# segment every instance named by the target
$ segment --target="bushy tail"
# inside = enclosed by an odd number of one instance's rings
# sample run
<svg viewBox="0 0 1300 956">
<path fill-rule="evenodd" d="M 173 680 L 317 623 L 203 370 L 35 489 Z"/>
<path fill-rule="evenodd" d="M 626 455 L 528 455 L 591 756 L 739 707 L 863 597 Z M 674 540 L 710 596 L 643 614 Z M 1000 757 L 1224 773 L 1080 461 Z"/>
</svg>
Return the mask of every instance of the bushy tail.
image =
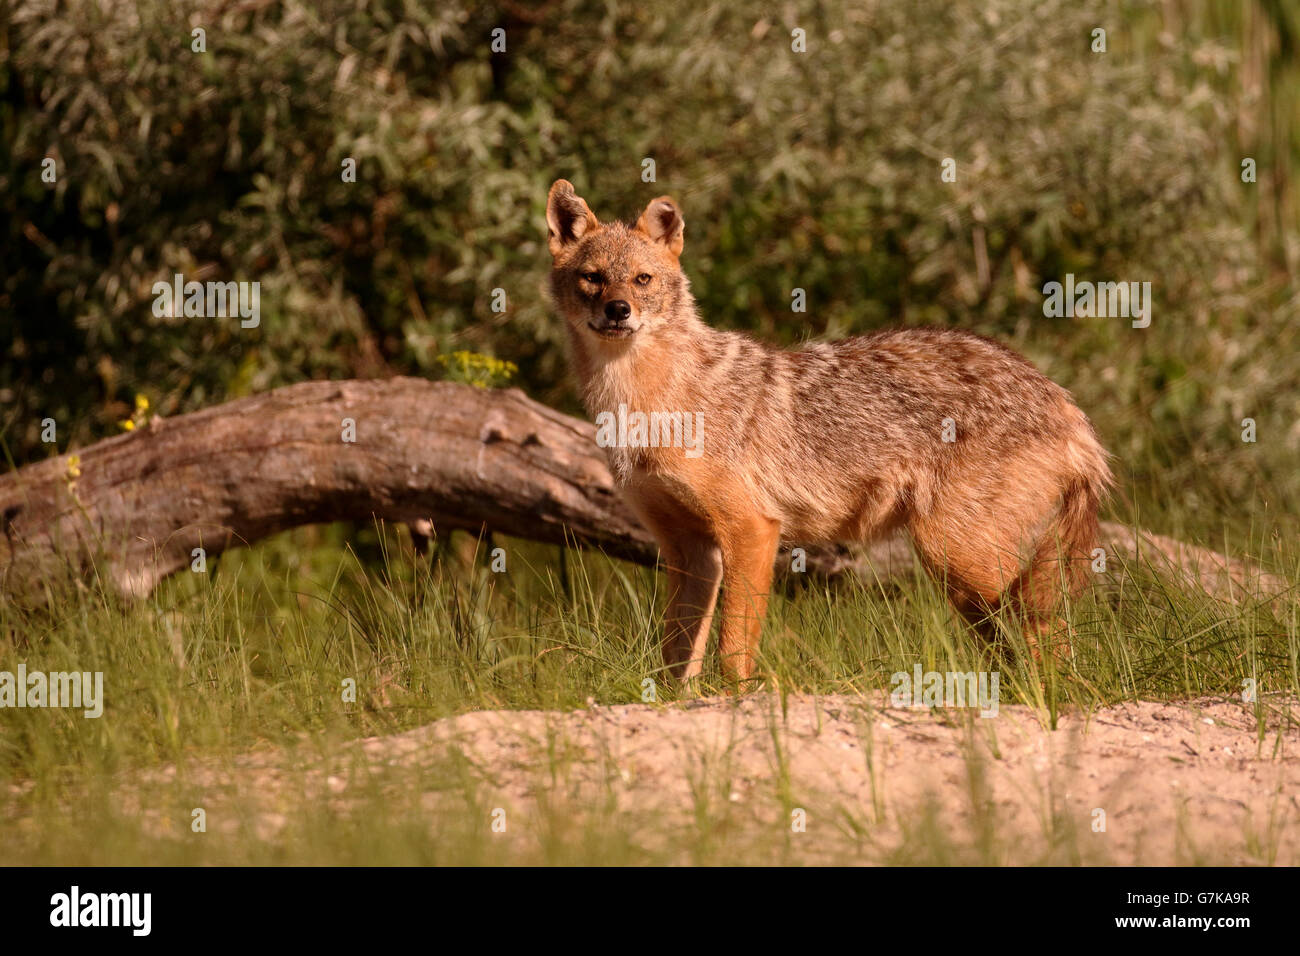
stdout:
<svg viewBox="0 0 1300 956">
<path fill-rule="evenodd" d="M 1097 546 L 1099 508 L 1113 482 L 1106 454 L 1087 426 L 1086 440 L 1071 442 L 1070 455 L 1073 473 L 1066 481 L 1058 510 L 1049 523 L 1038 543 L 1033 558 L 1013 587 L 1013 594 L 1024 611 L 1038 618 L 1054 616 L 1063 598 L 1078 596 L 1092 576 L 1093 551 Z"/>
</svg>

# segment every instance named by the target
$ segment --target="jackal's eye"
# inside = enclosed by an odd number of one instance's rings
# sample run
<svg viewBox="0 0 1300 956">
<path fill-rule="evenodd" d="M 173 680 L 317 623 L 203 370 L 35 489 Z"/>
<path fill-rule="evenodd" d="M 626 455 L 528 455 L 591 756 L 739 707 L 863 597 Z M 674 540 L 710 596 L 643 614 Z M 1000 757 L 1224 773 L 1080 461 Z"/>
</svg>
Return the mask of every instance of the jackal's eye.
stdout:
<svg viewBox="0 0 1300 956">
<path fill-rule="evenodd" d="M 581 278 L 590 283 L 596 285 L 601 284 L 602 278 L 600 273 L 596 272 L 586 272 L 581 274 Z"/>
<path fill-rule="evenodd" d="M 636 276 L 635 280 L 636 284 L 643 286 L 647 285 L 651 281 L 652 277 L 650 274 L 643 273 Z"/>
</svg>

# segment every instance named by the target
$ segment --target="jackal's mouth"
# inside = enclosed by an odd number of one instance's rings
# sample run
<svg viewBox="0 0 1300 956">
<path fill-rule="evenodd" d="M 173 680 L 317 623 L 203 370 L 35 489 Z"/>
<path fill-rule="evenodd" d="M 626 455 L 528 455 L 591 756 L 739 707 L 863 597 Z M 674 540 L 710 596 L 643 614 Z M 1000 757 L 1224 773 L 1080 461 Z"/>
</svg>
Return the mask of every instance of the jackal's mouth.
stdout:
<svg viewBox="0 0 1300 956">
<path fill-rule="evenodd" d="M 588 326 L 598 335 L 604 338 L 616 340 L 630 337 L 638 330 L 630 325 L 622 324 L 614 324 L 598 325 L 588 322 Z"/>
</svg>

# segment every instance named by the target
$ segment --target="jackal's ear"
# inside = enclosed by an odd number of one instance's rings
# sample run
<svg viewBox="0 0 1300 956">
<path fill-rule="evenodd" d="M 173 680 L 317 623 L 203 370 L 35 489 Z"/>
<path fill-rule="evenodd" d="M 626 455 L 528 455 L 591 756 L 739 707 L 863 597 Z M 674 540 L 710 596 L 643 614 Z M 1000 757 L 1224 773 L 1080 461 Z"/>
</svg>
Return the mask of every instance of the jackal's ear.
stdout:
<svg viewBox="0 0 1300 956">
<path fill-rule="evenodd" d="M 585 201 L 576 194 L 571 183 L 562 179 L 556 181 L 549 190 L 546 214 L 548 227 L 548 246 L 553 256 L 558 256 L 565 247 L 575 242 L 587 232 L 599 227 L 599 223 Z"/>
<path fill-rule="evenodd" d="M 684 245 L 684 220 L 677 205 L 670 197 L 661 196 L 650 202 L 637 221 L 636 228 L 647 235 L 653 240 L 665 243 L 674 255 L 680 255 Z"/>
</svg>

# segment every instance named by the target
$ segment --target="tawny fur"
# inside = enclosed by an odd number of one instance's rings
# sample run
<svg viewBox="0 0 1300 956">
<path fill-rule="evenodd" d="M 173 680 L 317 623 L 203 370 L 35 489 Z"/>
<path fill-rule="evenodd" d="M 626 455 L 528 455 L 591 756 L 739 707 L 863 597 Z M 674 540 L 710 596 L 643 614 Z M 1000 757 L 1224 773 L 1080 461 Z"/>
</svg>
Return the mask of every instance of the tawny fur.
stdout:
<svg viewBox="0 0 1300 956">
<path fill-rule="evenodd" d="M 723 586 L 721 648 L 724 673 L 734 681 L 752 677 L 778 543 L 870 539 L 905 526 L 928 570 L 943 583 L 956 609 L 974 623 L 1005 603 L 1022 615 L 1031 640 L 1056 630 L 1061 599 L 1083 587 L 1096 534 L 1098 506 L 1111 482 L 1106 453 L 1070 395 L 1013 351 L 978 335 L 952 330 L 907 328 L 785 350 L 703 324 L 679 261 L 685 225 L 677 206 L 665 196 L 651 202 L 635 225 L 601 224 L 567 181 L 559 180 L 550 191 L 547 211 L 553 300 L 566 321 L 574 366 L 588 412 L 688 412 L 700 416 L 703 453 L 691 458 L 683 448 L 607 448 L 611 469 L 621 492 L 658 541 L 670 582 L 663 657 L 673 676 L 687 681 L 700 671 L 720 582 Z M 606 319 L 607 303 L 628 302 L 631 312 L 621 326 Z"/>
</svg>

